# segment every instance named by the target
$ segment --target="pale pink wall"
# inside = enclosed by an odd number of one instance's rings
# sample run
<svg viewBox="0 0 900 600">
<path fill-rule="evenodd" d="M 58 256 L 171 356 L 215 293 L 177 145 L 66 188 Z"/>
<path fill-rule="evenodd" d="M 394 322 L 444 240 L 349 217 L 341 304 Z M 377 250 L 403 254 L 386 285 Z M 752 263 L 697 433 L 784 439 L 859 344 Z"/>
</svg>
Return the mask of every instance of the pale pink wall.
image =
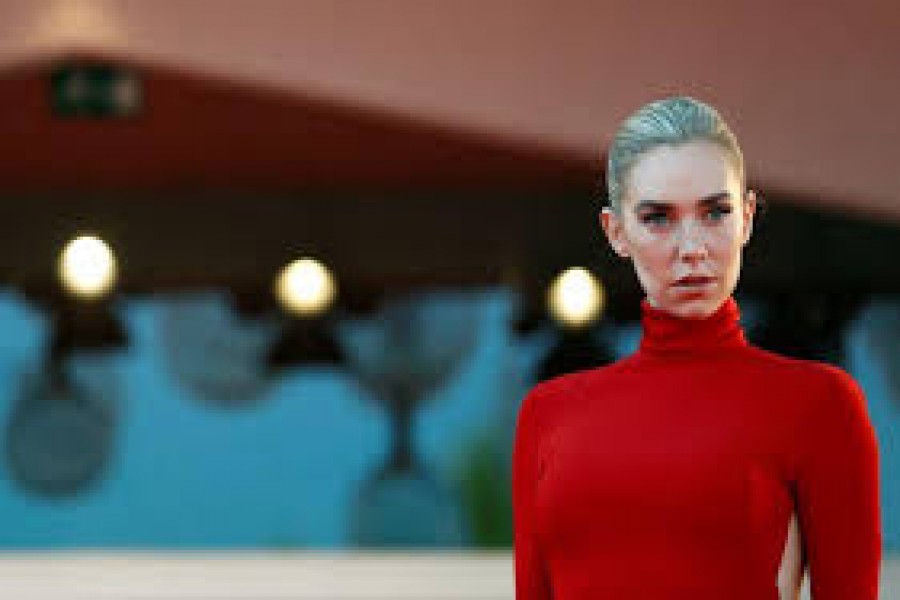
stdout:
<svg viewBox="0 0 900 600">
<path fill-rule="evenodd" d="M 291 89 L 310 91 L 448 123 L 557 144 L 591 155 L 596 154 L 626 113 L 651 98 L 674 92 L 692 93 L 719 106 L 741 138 L 752 178 L 780 188 L 802 191 L 854 208 L 900 217 L 900 172 L 895 141 L 900 137 L 900 2 L 885 0 L 803 2 L 702 0 L 682 2 L 595 1 L 403 0 L 125 0 L 20 0 L 0 2 L 0 64 L 71 48 L 108 51 Z"/>
</svg>

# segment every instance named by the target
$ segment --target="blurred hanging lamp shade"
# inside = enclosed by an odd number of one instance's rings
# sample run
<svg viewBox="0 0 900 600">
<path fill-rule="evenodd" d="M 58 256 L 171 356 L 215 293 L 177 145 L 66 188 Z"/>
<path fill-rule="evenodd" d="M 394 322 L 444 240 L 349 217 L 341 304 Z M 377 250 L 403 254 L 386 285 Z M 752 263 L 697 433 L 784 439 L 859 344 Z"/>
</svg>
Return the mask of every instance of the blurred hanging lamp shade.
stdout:
<svg viewBox="0 0 900 600">
<path fill-rule="evenodd" d="M 61 252 L 57 264 L 57 273 L 61 287 L 67 296 L 53 303 L 53 324 L 51 346 L 51 358 L 55 360 L 77 348 L 84 350 L 98 350 L 121 349 L 127 345 L 128 337 L 124 327 L 113 311 L 113 293 L 117 278 L 117 261 L 111 248 L 101 238 L 91 235 L 81 235 L 67 243 Z"/>
<path fill-rule="evenodd" d="M 602 315 L 605 307 L 605 292 L 600 279 L 583 267 L 571 267 L 564 270 L 553 279 L 546 292 L 547 311 L 558 327 L 560 337 L 547 356 L 538 364 L 537 379 L 541 381 L 558 375 L 609 364 L 614 360 L 613 353 L 599 340 L 597 323 Z"/>
<path fill-rule="evenodd" d="M 325 264 L 312 257 L 305 256 L 290 262 L 279 272 L 274 281 L 273 294 L 287 322 L 266 357 L 266 365 L 270 372 L 277 373 L 291 368 L 309 365 L 345 365 L 345 356 L 332 331 L 333 318 L 328 316 L 336 301 L 337 287 L 335 277 Z"/>
<path fill-rule="evenodd" d="M 266 355 L 265 363 L 269 373 L 280 373 L 286 370 L 307 365 L 341 365 L 345 363 L 345 356 L 331 329 L 334 319 L 328 316 L 336 302 L 337 286 L 334 275 L 321 261 L 309 256 L 305 256 L 287 263 L 276 276 L 273 285 L 272 296 L 280 309 L 284 324 L 279 335 Z"/>
</svg>

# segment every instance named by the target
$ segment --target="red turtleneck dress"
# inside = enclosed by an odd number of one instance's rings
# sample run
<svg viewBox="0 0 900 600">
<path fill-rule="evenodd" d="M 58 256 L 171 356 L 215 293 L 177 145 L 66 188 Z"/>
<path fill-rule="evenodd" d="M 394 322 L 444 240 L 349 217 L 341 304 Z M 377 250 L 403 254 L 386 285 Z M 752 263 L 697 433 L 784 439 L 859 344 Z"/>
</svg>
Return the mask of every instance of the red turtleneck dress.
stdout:
<svg viewBox="0 0 900 600">
<path fill-rule="evenodd" d="M 882 547 L 877 444 L 861 391 L 846 372 L 823 363 L 790 359 L 750 346 L 742 333 L 737 304 L 730 296 L 712 316 L 700 319 L 679 318 L 642 303 L 642 338 L 638 352 L 613 364 L 561 376 L 537 384 L 524 399 L 518 416 L 513 459 L 515 588 L 517 600 L 738 600 L 778 600 L 776 584 L 791 517 L 796 514 L 813 600 L 877 600 Z"/>
</svg>

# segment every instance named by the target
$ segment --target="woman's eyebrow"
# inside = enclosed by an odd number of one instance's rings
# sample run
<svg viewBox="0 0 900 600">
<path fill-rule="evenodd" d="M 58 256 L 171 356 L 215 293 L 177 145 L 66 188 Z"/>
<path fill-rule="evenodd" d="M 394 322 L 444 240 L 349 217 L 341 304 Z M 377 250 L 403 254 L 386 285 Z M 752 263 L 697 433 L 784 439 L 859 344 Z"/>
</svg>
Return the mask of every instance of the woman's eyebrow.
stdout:
<svg viewBox="0 0 900 600">
<path fill-rule="evenodd" d="M 655 200 L 644 199 L 639 201 L 635 206 L 636 211 L 647 209 L 666 210 L 672 207 L 671 203 Z M 714 204 L 722 200 L 730 199 L 731 195 L 729 191 L 721 191 L 703 197 L 698 200 L 698 204 L 704 205 Z"/>
<path fill-rule="evenodd" d="M 700 199 L 699 203 L 704 205 L 708 204 L 712 204 L 722 200 L 731 199 L 731 194 L 727 191 L 721 191 L 704 197 Z"/>
<path fill-rule="evenodd" d="M 671 204 L 659 201 L 651 200 L 640 200 L 635 206 L 635 211 L 640 211 L 644 209 L 663 209 L 663 210 L 671 208 Z"/>
</svg>

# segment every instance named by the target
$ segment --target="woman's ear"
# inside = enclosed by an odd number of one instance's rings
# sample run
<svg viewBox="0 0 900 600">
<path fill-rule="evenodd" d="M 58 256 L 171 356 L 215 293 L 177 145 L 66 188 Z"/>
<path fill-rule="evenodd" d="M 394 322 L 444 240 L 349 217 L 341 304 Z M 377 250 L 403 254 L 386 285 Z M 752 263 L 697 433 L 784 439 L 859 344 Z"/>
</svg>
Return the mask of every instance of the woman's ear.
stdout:
<svg viewBox="0 0 900 600">
<path fill-rule="evenodd" d="M 742 236 L 742 246 L 748 243 L 752 233 L 754 219 L 757 207 L 757 199 L 755 191 L 748 189 L 742 206 L 743 225 Z"/>
<path fill-rule="evenodd" d="M 610 207 L 603 207 L 599 216 L 600 223 L 611 246 L 618 256 L 625 258 L 629 257 L 627 243 L 623 233 L 622 224 L 621 220 L 614 210 Z"/>
</svg>

